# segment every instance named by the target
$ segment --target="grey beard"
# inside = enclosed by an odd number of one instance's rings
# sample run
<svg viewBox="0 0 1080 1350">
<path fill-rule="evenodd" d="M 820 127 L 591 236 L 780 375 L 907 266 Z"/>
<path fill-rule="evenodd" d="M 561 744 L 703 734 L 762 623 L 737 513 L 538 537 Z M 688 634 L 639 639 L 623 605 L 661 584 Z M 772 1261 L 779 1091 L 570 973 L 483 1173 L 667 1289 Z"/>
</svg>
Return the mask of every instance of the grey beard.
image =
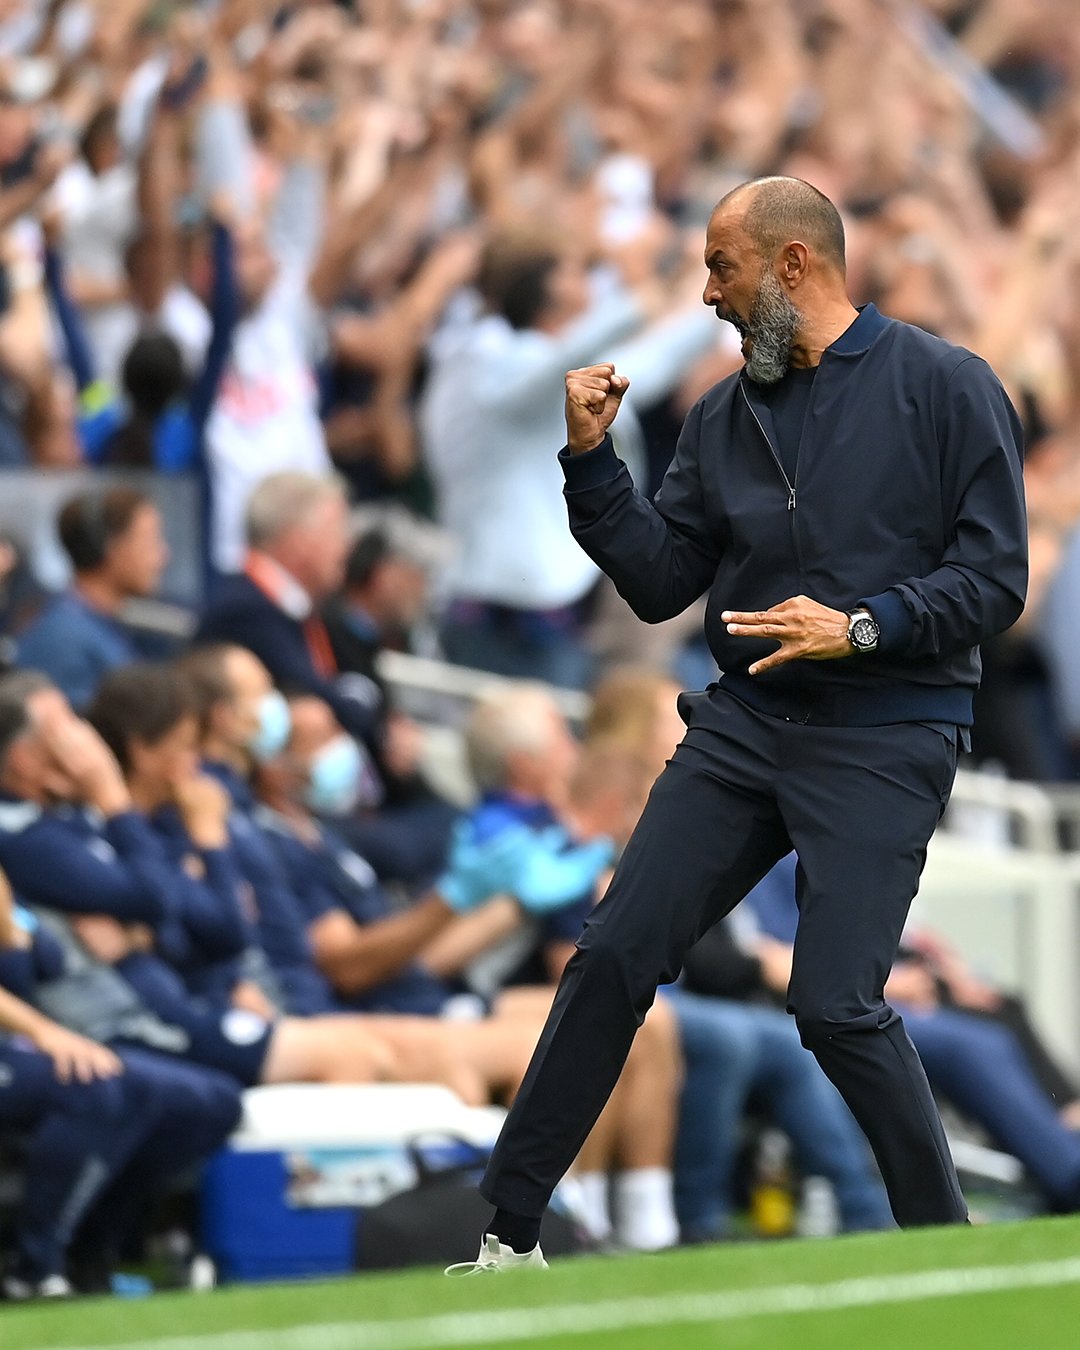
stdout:
<svg viewBox="0 0 1080 1350">
<path fill-rule="evenodd" d="M 776 277 L 767 269 L 763 275 L 745 326 L 752 341 L 751 351 L 746 363 L 746 375 L 756 383 L 763 385 L 773 385 L 783 378 L 789 368 L 791 353 L 801 322 L 800 312 L 783 292 Z"/>
</svg>

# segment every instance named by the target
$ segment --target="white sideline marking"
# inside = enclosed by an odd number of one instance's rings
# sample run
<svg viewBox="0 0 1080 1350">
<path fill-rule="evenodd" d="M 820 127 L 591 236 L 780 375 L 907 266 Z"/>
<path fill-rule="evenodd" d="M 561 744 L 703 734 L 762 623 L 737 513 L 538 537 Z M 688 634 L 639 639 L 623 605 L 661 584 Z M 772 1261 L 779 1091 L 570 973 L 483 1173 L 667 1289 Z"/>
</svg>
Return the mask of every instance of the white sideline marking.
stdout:
<svg viewBox="0 0 1080 1350">
<path fill-rule="evenodd" d="M 1080 1257 L 1049 1262 L 925 1271 L 822 1283 L 758 1287 L 741 1291 L 678 1294 L 530 1308 L 458 1313 L 397 1320 L 341 1322 L 284 1328 L 174 1336 L 111 1344 L 157 1350 L 338 1350 L 436 1350 L 440 1347 L 466 1347 L 677 1324 L 698 1324 L 792 1313 L 829 1311 L 985 1293 L 1058 1286 L 1080 1282 Z M 55 1350 L 100 1350 L 92 1346 L 65 1346 Z M 521 1273 L 513 1278 L 544 1278 Z M 501 1277 L 476 1276 L 481 1280 Z"/>
</svg>

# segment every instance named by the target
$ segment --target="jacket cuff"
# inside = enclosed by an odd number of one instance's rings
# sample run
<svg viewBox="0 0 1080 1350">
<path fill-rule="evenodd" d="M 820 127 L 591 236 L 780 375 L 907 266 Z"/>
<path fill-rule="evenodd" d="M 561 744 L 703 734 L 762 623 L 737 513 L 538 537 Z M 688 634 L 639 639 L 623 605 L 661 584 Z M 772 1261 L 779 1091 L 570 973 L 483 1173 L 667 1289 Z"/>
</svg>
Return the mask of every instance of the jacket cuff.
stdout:
<svg viewBox="0 0 1080 1350">
<path fill-rule="evenodd" d="M 566 446 L 559 453 L 559 460 L 564 472 L 567 491 L 582 491 L 597 487 L 616 479 L 622 465 L 615 452 L 612 438 L 609 433 L 597 447 L 584 453 L 572 454 Z"/>
<path fill-rule="evenodd" d="M 864 607 L 869 610 L 878 626 L 880 635 L 877 651 L 884 655 L 899 655 L 908 648 L 913 634 L 913 619 L 902 598 L 895 589 L 890 589 L 877 596 L 860 600 L 858 607 Z"/>
</svg>

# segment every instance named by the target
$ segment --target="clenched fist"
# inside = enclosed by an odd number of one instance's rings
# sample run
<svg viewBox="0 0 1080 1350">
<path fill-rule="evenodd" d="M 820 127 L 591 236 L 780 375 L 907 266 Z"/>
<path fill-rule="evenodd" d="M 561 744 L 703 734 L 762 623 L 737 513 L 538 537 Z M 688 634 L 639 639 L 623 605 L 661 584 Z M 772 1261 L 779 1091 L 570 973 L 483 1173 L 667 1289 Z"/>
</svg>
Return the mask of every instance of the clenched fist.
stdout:
<svg viewBox="0 0 1080 1350">
<path fill-rule="evenodd" d="M 629 387 L 629 379 L 616 373 L 613 364 L 609 362 L 590 366 L 568 372 L 566 378 L 566 402 L 565 409 L 568 437 L 568 448 L 572 454 L 584 453 L 600 445 L 617 413 L 622 399 Z"/>
</svg>

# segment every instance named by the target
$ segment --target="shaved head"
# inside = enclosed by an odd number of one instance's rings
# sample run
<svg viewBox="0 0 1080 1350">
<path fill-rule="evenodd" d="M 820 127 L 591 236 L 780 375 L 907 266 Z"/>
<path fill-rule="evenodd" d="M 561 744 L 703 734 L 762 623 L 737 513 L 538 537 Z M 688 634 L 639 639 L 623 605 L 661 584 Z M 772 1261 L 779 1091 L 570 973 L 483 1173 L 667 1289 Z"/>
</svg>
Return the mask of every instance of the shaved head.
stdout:
<svg viewBox="0 0 1080 1350">
<path fill-rule="evenodd" d="M 789 242 L 800 241 L 820 257 L 843 273 L 845 269 L 845 237 L 843 223 L 835 206 L 823 193 L 802 179 L 776 176 L 757 179 L 740 185 L 725 195 L 716 206 L 714 214 L 718 214 L 730 207 L 743 207 L 742 226 L 764 259 L 770 259 Z"/>
</svg>

